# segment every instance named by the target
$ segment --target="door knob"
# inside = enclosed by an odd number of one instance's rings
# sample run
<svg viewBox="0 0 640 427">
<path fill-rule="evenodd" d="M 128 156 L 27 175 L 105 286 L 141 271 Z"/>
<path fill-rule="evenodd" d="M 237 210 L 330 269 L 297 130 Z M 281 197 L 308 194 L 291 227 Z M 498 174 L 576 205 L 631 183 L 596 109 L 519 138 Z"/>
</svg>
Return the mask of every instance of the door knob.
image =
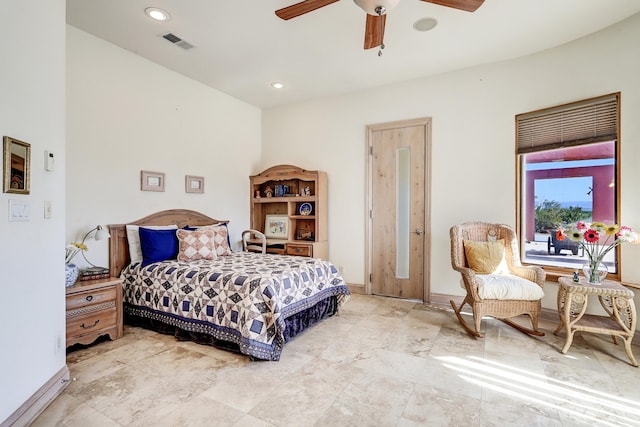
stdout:
<svg viewBox="0 0 640 427">
<path fill-rule="evenodd" d="M 418 235 L 423 235 L 424 233 L 424 231 L 420 229 L 416 229 L 415 232 Z"/>
</svg>

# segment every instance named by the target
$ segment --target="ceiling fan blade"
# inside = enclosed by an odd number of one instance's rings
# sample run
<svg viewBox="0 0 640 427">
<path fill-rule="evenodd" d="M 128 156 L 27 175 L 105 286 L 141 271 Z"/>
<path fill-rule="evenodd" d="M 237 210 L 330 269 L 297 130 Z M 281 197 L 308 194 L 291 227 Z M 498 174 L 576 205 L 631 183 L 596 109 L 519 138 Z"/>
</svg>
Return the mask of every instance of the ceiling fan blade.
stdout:
<svg viewBox="0 0 640 427">
<path fill-rule="evenodd" d="M 386 20 L 386 15 L 376 16 L 368 14 L 367 13 L 365 34 L 364 49 L 368 49 L 376 47 L 382 44 L 383 42 L 384 33 Z"/>
<path fill-rule="evenodd" d="M 448 7 L 470 12 L 473 12 L 479 8 L 483 4 L 484 0 L 420 0 L 422 1 Z"/>
<path fill-rule="evenodd" d="M 288 20 L 307 13 L 328 5 L 336 2 L 339 0 L 307 0 L 275 11 L 275 14 L 279 17 L 284 20 Z"/>
</svg>

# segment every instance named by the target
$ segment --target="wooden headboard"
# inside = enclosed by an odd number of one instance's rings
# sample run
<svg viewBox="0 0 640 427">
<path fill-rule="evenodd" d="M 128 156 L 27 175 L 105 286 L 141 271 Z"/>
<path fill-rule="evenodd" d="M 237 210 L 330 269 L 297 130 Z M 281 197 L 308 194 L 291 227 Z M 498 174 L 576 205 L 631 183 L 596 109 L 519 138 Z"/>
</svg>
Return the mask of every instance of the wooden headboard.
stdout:
<svg viewBox="0 0 640 427">
<path fill-rule="evenodd" d="M 109 268 L 111 277 L 119 277 L 121 272 L 130 262 L 129 248 L 126 231 L 126 225 L 150 226 L 167 225 L 177 225 L 179 229 L 188 226 L 201 226 L 224 223 L 228 223 L 228 220 L 217 220 L 196 211 L 181 209 L 174 209 L 157 212 L 136 221 L 123 224 L 107 225 L 110 234 L 109 245 Z"/>
</svg>

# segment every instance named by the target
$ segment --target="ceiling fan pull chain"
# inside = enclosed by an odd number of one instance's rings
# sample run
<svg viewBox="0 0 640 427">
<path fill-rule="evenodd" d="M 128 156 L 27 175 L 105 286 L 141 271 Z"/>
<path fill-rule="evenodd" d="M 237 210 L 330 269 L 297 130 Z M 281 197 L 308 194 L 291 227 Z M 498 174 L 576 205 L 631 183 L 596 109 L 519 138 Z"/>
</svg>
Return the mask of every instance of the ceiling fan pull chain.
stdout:
<svg viewBox="0 0 640 427">
<path fill-rule="evenodd" d="M 375 10 L 379 17 L 381 18 L 383 14 L 386 12 L 386 8 L 383 6 L 377 6 Z M 383 52 L 382 51 L 385 47 L 383 40 L 381 40 L 380 47 L 379 46 L 378 56 L 381 57 Z M 381 19 L 379 20 L 380 30 L 383 38 L 384 36 L 384 21 Z"/>
</svg>

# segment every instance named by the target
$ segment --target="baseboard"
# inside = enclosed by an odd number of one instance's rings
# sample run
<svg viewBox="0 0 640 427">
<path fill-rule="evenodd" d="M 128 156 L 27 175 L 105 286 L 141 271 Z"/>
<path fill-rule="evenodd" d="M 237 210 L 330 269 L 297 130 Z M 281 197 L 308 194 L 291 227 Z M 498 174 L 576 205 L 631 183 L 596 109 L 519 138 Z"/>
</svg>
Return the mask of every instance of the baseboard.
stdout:
<svg viewBox="0 0 640 427">
<path fill-rule="evenodd" d="M 430 296 L 430 303 L 436 305 L 451 308 L 450 300 L 453 300 L 457 306 L 461 306 L 460 305 L 464 299 L 464 296 L 458 296 L 443 294 L 439 294 L 432 293 Z M 558 322 L 559 319 L 557 310 L 553 309 L 542 308 L 540 314 L 540 320 L 548 321 L 553 322 Z"/>
<path fill-rule="evenodd" d="M 67 386 L 69 382 L 70 372 L 66 365 L 61 369 L 39 389 L 10 416 L 0 424 L 0 427 L 19 426 L 29 426 L 46 408 Z"/>
<path fill-rule="evenodd" d="M 348 284 L 347 282 L 347 285 L 349 289 L 352 294 L 366 294 L 365 287 L 364 285 L 354 284 Z"/>
<path fill-rule="evenodd" d="M 464 299 L 464 296 L 458 296 L 443 294 L 431 293 L 429 296 L 429 303 L 435 305 L 442 306 L 451 307 L 450 300 L 454 300 L 457 305 L 461 304 Z"/>
<path fill-rule="evenodd" d="M 559 321 L 559 317 L 557 309 L 554 309 L 542 308 L 540 314 L 540 320 L 558 323 Z"/>
</svg>

